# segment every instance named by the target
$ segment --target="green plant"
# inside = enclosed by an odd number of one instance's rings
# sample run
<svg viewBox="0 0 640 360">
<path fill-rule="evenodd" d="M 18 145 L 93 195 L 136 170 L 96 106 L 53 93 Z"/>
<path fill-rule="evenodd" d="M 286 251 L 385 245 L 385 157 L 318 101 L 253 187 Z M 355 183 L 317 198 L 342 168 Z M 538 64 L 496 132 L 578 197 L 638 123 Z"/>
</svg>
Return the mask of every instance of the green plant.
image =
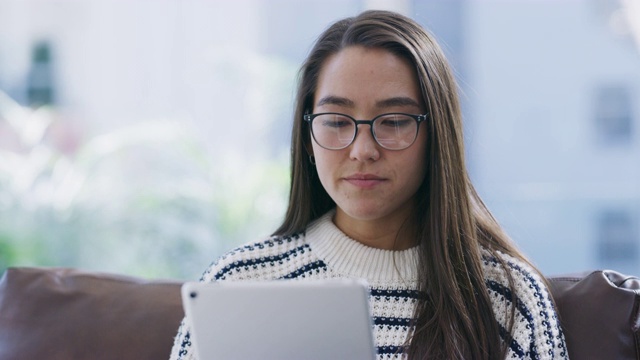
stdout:
<svg viewBox="0 0 640 360">
<path fill-rule="evenodd" d="M 256 236 L 256 227 L 264 234 L 273 227 L 285 196 L 287 181 L 285 161 L 261 161 L 238 168 L 220 171 L 221 160 L 208 155 L 180 120 L 140 123 L 80 141 L 79 146 L 72 154 L 66 153 L 47 138 L 47 129 L 56 124 L 56 113 L 51 109 L 30 110 L 20 106 L 0 93 L 0 116 L 21 141 L 14 149 L 0 149 L 0 234 L 0 267 L 23 265 L 66 266 L 127 273 L 146 277 L 173 277 L 193 279 L 216 257 L 229 248 Z"/>
</svg>

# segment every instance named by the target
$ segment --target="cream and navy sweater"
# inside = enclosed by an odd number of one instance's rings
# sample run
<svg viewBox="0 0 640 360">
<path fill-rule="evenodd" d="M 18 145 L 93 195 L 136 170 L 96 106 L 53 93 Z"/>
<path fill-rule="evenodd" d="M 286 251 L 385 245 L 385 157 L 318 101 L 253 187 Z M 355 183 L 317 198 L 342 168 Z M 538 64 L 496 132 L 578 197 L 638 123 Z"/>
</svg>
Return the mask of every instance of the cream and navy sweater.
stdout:
<svg viewBox="0 0 640 360">
<path fill-rule="evenodd" d="M 370 285 L 370 307 L 372 312 L 377 359 L 394 359 L 407 358 L 401 352 L 401 347 L 411 330 L 410 322 L 417 297 L 416 248 L 400 251 L 382 250 L 365 246 L 342 233 L 332 222 L 332 211 L 311 224 L 304 233 L 288 237 L 273 237 L 268 240 L 240 247 L 221 257 L 205 272 L 201 280 L 206 282 L 225 281 L 291 279 L 297 281 L 337 278 L 364 278 Z M 494 312 L 501 330 L 506 333 L 508 329 L 505 319 L 516 297 L 519 301 L 517 305 L 515 324 L 508 347 L 507 359 L 564 359 L 568 357 L 563 335 L 548 290 L 537 274 L 528 265 L 506 255 L 502 255 L 513 277 L 515 288 L 510 288 L 504 268 L 491 256 L 484 256 L 483 268 L 485 275 L 485 283 L 491 297 Z M 170 360 L 196 360 L 188 325 L 183 321 L 175 340 Z"/>
</svg>

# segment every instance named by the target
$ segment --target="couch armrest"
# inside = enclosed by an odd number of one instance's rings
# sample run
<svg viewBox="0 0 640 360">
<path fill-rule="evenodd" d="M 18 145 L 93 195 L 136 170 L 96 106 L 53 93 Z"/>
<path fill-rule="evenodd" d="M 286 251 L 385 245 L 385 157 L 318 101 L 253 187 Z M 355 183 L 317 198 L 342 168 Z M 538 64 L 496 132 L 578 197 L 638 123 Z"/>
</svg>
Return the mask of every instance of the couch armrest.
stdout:
<svg viewBox="0 0 640 360">
<path fill-rule="evenodd" d="M 640 359 L 640 278 L 632 276 L 627 276 L 611 270 L 605 270 L 567 276 L 557 276 L 548 278 L 553 296 L 558 308 L 558 312 L 565 336 L 570 359 L 574 360 L 587 359 Z"/>
<path fill-rule="evenodd" d="M 148 281 L 130 277 L 57 268 L 9 268 L 0 281 L 0 359 L 168 359 L 175 334 L 183 315 L 180 294 L 181 283 L 176 281 Z"/>
</svg>

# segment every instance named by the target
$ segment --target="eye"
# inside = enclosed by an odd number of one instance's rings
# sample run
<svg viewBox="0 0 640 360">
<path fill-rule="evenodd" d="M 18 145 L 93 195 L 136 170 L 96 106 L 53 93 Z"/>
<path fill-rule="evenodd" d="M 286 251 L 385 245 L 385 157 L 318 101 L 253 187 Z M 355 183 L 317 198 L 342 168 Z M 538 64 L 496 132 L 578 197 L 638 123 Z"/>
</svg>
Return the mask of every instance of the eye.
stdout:
<svg viewBox="0 0 640 360">
<path fill-rule="evenodd" d="M 336 115 L 322 115 L 316 120 L 320 120 L 321 125 L 324 127 L 337 128 L 341 128 L 353 126 L 353 122 L 348 118 L 344 116 Z"/>
<path fill-rule="evenodd" d="M 387 115 L 377 119 L 376 121 L 380 127 L 387 127 L 400 128 L 404 127 L 411 126 L 414 121 L 414 119 L 410 117 L 404 115 L 390 114 L 392 115 Z"/>
</svg>

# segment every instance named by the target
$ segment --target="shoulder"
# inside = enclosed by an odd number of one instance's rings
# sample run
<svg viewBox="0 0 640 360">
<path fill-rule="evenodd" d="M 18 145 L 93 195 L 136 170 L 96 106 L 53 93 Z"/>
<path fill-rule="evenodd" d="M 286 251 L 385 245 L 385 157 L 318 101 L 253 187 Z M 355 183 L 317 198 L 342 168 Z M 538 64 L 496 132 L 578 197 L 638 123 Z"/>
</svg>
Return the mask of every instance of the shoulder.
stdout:
<svg viewBox="0 0 640 360">
<path fill-rule="evenodd" d="M 535 316 L 556 317 L 551 295 L 539 273 L 524 261 L 497 251 L 493 254 L 483 250 L 483 267 L 485 284 L 493 303 L 494 312 L 499 319 L 515 307 L 518 316 L 522 317 L 524 321 L 533 322 Z"/>
<path fill-rule="evenodd" d="M 291 267 L 296 268 L 302 262 L 309 260 L 310 248 L 306 241 L 304 232 L 288 236 L 273 236 L 265 240 L 249 243 L 236 248 L 221 256 L 209 266 L 202 276 L 201 281 L 208 282 L 222 280 L 263 280 L 280 278 Z"/>
<path fill-rule="evenodd" d="M 485 250 L 483 250 L 482 255 L 484 276 L 488 289 L 495 291 L 513 291 L 521 296 L 548 297 L 549 294 L 545 284 L 539 273 L 524 261 L 498 251 L 494 255 Z"/>
<path fill-rule="evenodd" d="M 525 261 L 497 251 L 493 254 L 483 249 L 483 268 L 486 286 L 491 298 L 493 310 L 497 320 L 501 326 L 510 333 L 509 351 L 512 358 L 565 358 L 567 353 L 564 339 L 555 307 L 551 294 L 539 272 Z M 513 327 L 509 326 L 509 319 L 513 316 Z"/>
</svg>

